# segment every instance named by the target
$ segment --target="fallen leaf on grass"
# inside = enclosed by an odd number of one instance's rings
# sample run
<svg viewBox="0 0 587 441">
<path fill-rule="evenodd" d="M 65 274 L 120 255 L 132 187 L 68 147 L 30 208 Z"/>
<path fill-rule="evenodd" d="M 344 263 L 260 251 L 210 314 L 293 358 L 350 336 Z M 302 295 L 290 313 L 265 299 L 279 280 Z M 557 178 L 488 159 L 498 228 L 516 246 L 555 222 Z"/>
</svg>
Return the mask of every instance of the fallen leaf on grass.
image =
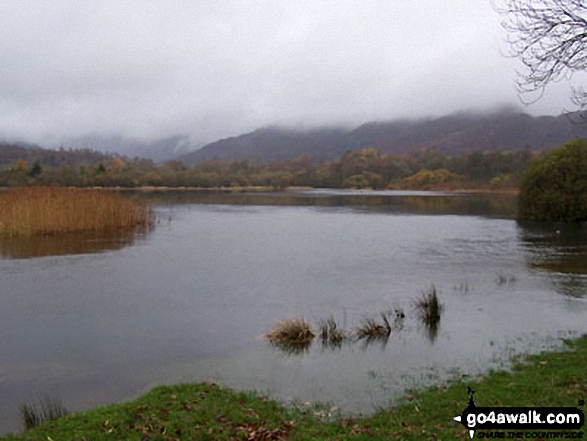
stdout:
<svg viewBox="0 0 587 441">
<path fill-rule="evenodd" d="M 245 424 L 247 423 L 239 425 L 238 431 L 246 436 L 247 441 L 284 441 L 290 439 L 289 433 L 292 428 L 292 424 L 286 424 L 283 428 L 279 428 L 271 430 L 266 428 L 261 425 L 253 424 Z"/>
</svg>

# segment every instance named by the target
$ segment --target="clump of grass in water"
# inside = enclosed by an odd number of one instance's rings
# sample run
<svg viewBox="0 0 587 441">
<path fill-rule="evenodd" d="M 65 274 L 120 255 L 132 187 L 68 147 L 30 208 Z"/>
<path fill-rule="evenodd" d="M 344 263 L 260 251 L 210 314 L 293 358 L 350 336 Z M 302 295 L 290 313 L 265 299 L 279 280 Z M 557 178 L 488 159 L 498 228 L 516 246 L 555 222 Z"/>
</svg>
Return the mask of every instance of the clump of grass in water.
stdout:
<svg viewBox="0 0 587 441">
<path fill-rule="evenodd" d="M 149 226 L 153 224 L 153 215 L 151 209 L 146 205 L 137 203 L 129 199 L 101 190 L 53 187 L 29 187 L 12 189 L 9 191 L 0 193 L 0 236 L 21 236 L 28 237 L 32 236 L 79 232 L 98 232 L 118 230 L 129 230 L 141 226 Z"/>
<path fill-rule="evenodd" d="M 332 316 L 329 319 L 323 320 L 319 323 L 320 333 L 320 337 L 324 346 L 336 347 L 337 348 L 341 346 L 348 336 L 339 328 L 337 323 Z"/>
<path fill-rule="evenodd" d="M 452 288 L 456 291 L 467 294 L 470 290 L 470 287 L 468 283 L 469 282 L 461 282 L 457 287 L 456 285 Z"/>
<path fill-rule="evenodd" d="M 289 352 L 299 352 L 305 350 L 309 347 L 315 336 L 310 326 L 304 319 L 292 318 L 277 323 L 270 332 L 264 336 L 271 343 Z"/>
<path fill-rule="evenodd" d="M 439 301 L 435 285 L 431 285 L 430 291 L 424 293 L 413 302 L 418 312 L 419 317 L 424 324 L 430 327 L 437 327 L 441 317 L 442 310 L 442 306 Z"/>
<path fill-rule="evenodd" d="M 365 338 L 369 340 L 380 339 L 386 339 L 390 336 L 392 329 L 391 325 L 386 315 L 382 312 L 381 316 L 384 324 L 381 324 L 376 320 L 372 318 L 367 318 L 363 320 L 362 325 L 358 328 L 357 333 L 357 337 L 361 339 Z"/>
<path fill-rule="evenodd" d="M 48 396 L 38 400 L 36 403 L 30 402 L 21 404 L 20 409 L 21 419 L 26 430 L 33 428 L 46 421 L 53 420 L 69 415 L 70 412 L 66 409 L 59 398 L 58 398 Z"/>
<path fill-rule="evenodd" d="M 516 278 L 515 275 L 509 274 L 505 274 L 500 272 L 496 272 L 496 283 L 499 285 L 508 284 L 512 284 L 516 282 Z"/>
</svg>

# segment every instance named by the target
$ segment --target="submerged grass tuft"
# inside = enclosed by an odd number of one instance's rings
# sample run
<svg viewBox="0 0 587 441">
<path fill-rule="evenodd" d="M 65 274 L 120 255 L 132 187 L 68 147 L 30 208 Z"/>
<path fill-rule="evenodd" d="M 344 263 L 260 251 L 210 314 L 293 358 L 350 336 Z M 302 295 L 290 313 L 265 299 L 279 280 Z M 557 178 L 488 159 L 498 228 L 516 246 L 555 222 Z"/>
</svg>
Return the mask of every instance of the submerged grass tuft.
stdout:
<svg viewBox="0 0 587 441">
<path fill-rule="evenodd" d="M 418 298 L 414 302 L 415 307 L 422 322 L 428 326 L 437 326 L 440 320 L 442 311 L 442 306 L 439 301 L 435 285 L 433 284 L 428 292 L 425 292 Z"/>
<path fill-rule="evenodd" d="M 56 420 L 57 419 L 69 415 L 69 411 L 64 406 L 59 398 L 47 396 L 34 402 L 29 402 L 21 404 L 20 409 L 20 413 L 23 425 L 26 430 L 36 427 L 46 421 Z"/>
<path fill-rule="evenodd" d="M 264 336 L 266 338 L 273 344 L 283 349 L 292 351 L 293 352 L 303 351 L 309 347 L 315 336 L 310 325 L 303 319 L 292 318 L 277 323 L 269 333 Z"/>
<path fill-rule="evenodd" d="M 378 339 L 386 339 L 390 336 L 392 329 L 391 325 L 386 315 L 387 314 L 382 313 L 381 315 L 383 322 L 379 323 L 376 319 L 371 318 L 367 318 L 363 320 L 361 326 L 357 330 L 357 337 L 361 339 L 365 338 L 369 340 Z"/>
<path fill-rule="evenodd" d="M 495 280 L 498 285 L 511 284 L 515 283 L 516 281 L 516 276 L 512 274 L 507 274 L 500 272 L 496 272 L 496 275 Z"/>
<path fill-rule="evenodd" d="M 341 346 L 342 344 L 348 337 L 346 333 L 340 329 L 337 323 L 333 317 L 328 318 L 328 319 L 320 321 L 319 325 L 320 331 L 320 337 L 323 345 L 337 348 Z"/>
</svg>

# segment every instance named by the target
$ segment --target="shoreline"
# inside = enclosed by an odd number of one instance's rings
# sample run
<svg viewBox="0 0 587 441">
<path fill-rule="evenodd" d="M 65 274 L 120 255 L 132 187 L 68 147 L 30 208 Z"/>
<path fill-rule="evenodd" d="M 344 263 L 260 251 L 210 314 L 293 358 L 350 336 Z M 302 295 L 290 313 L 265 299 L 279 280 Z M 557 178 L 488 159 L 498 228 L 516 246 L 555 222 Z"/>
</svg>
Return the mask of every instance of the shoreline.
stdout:
<svg viewBox="0 0 587 441">
<path fill-rule="evenodd" d="M 360 191 L 371 192 L 402 191 L 409 192 L 413 191 L 432 192 L 468 193 L 475 194 L 503 194 L 516 195 L 520 192 L 518 188 L 503 188 L 499 189 L 483 188 L 471 188 L 461 187 L 457 188 L 447 187 L 415 187 L 411 188 L 403 187 L 393 187 L 381 189 L 363 188 L 312 187 L 306 186 L 290 186 L 283 189 L 276 189 L 270 186 L 221 187 L 201 187 L 179 186 L 175 187 L 165 186 L 149 186 L 129 187 L 113 186 L 109 187 L 101 186 L 82 187 L 72 186 L 64 186 L 61 188 L 72 188 L 102 190 L 158 192 L 173 191 L 208 191 L 231 192 L 292 192 L 312 190 L 335 190 L 345 192 L 353 192 Z M 19 186 L 11 187 L 2 186 L 0 191 L 6 191 L 15 188 L 24 188 Z M 54 187 L 50 185 L 42 186 L 26 186 L 29 187 Z"/>
<path fill-rule="evenodd" d="M 444 187 L 430 188 L 392 188 L 382 189 L 360 188 L 340 188 L 318 187 L 299 187 L 293 186 L 282 189 L 278 189 L 268 186 L 224 187 L 193 187 L 179 186 L 177 187 L 159 186 L 122 187 L 118 186 L 108 187 L 94 186 L 92 187 L 63 187 L 66 188 L 75 188 L 91 190 L 143 192 L 170 192 L 174 191 L 183 192 L 218 192 L 241 193 L 270 193 L 289 192 L 293 193 L 302 191 L 317 190 L 334 190 L 342 192 L 365 192 L 382 193 L 390 191 L 407 192 L 439 192 L 465 194 L 517 196 L 519 193 L 519 189 L 515 188 L 493 189 L 487 188 L 448 188 Z M 21 187 L 0 187 L 0 191 L 6 191 L 16 188 L 23 188 Z"/>
<path fill-rule="evenodd" d="M 201 383 L 159 387 L 131 401 L 110 405 L 49 421 L 19 435 L 0 435 L 0 440 L 95 439 L 219 439 L 282 439 L 301 440 L 324 439 L 401 439 L 410 440 L 433 439 L 468 439 L 468 431 L 453 419 L 464 411 L 468 402 L 468 387 L 474 388 L 476 405 L 484 407 L 532 407 L 577 406 L 582 407 L 587 393 L 587 334 L 574 340 L 565 340 L 565 346 L 562 350 L 531 355 L 517 361 L 511 370 L 493 371 L 475 380 L 461 375 L 450 382 L 419 391 L 408 391 L 402 403 L 395 407 L 379 410 L 375 415 L 354 417 L 338 413 L 334 407 L 324 405 L 289 407 L 254 392 L 239 392 L 214 384 Z M 583 438 L 585 427 L 573 432 L 579 438 Z"/>
</svg>

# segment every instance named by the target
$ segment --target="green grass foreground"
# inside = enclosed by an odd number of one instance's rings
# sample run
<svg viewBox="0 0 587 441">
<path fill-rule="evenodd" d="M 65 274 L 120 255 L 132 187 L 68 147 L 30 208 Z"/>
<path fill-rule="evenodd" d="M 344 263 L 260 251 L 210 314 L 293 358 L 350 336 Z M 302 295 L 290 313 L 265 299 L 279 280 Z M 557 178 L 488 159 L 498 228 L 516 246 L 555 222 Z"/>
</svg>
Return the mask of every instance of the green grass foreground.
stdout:
<svg viewBox="0 0 587 441">
<path fill-rule="evenodd" d="M 281 440 L 349 439 L 358 440 L 380 439 L 385 440 L 440 440 L 469 439 L 463 427 L 451 419 L 467 407 L 467 385 L 476 389 L 475 397 L 478 406 L 578 406 L 578 401 L 587 399 L 587 336 L 568 342 L 567 351 L 530 356 L 516 366 L 512 372 L 493 372 L 478 381 L 457 380 L 448 387 L 437 387 L 408 396 L 404 403 L 388 411 L 381 411 L 370 417 L 328 417 L 317 409 L 286 407 L 266 398 L 250 393 L 240 393 L 209 384 L 181 385 L 157 388 L 136 400 L 69 416 L 42 425 L 19 436 L 7 436 L 2 440 L 178 440 Z"/>
</svg>

